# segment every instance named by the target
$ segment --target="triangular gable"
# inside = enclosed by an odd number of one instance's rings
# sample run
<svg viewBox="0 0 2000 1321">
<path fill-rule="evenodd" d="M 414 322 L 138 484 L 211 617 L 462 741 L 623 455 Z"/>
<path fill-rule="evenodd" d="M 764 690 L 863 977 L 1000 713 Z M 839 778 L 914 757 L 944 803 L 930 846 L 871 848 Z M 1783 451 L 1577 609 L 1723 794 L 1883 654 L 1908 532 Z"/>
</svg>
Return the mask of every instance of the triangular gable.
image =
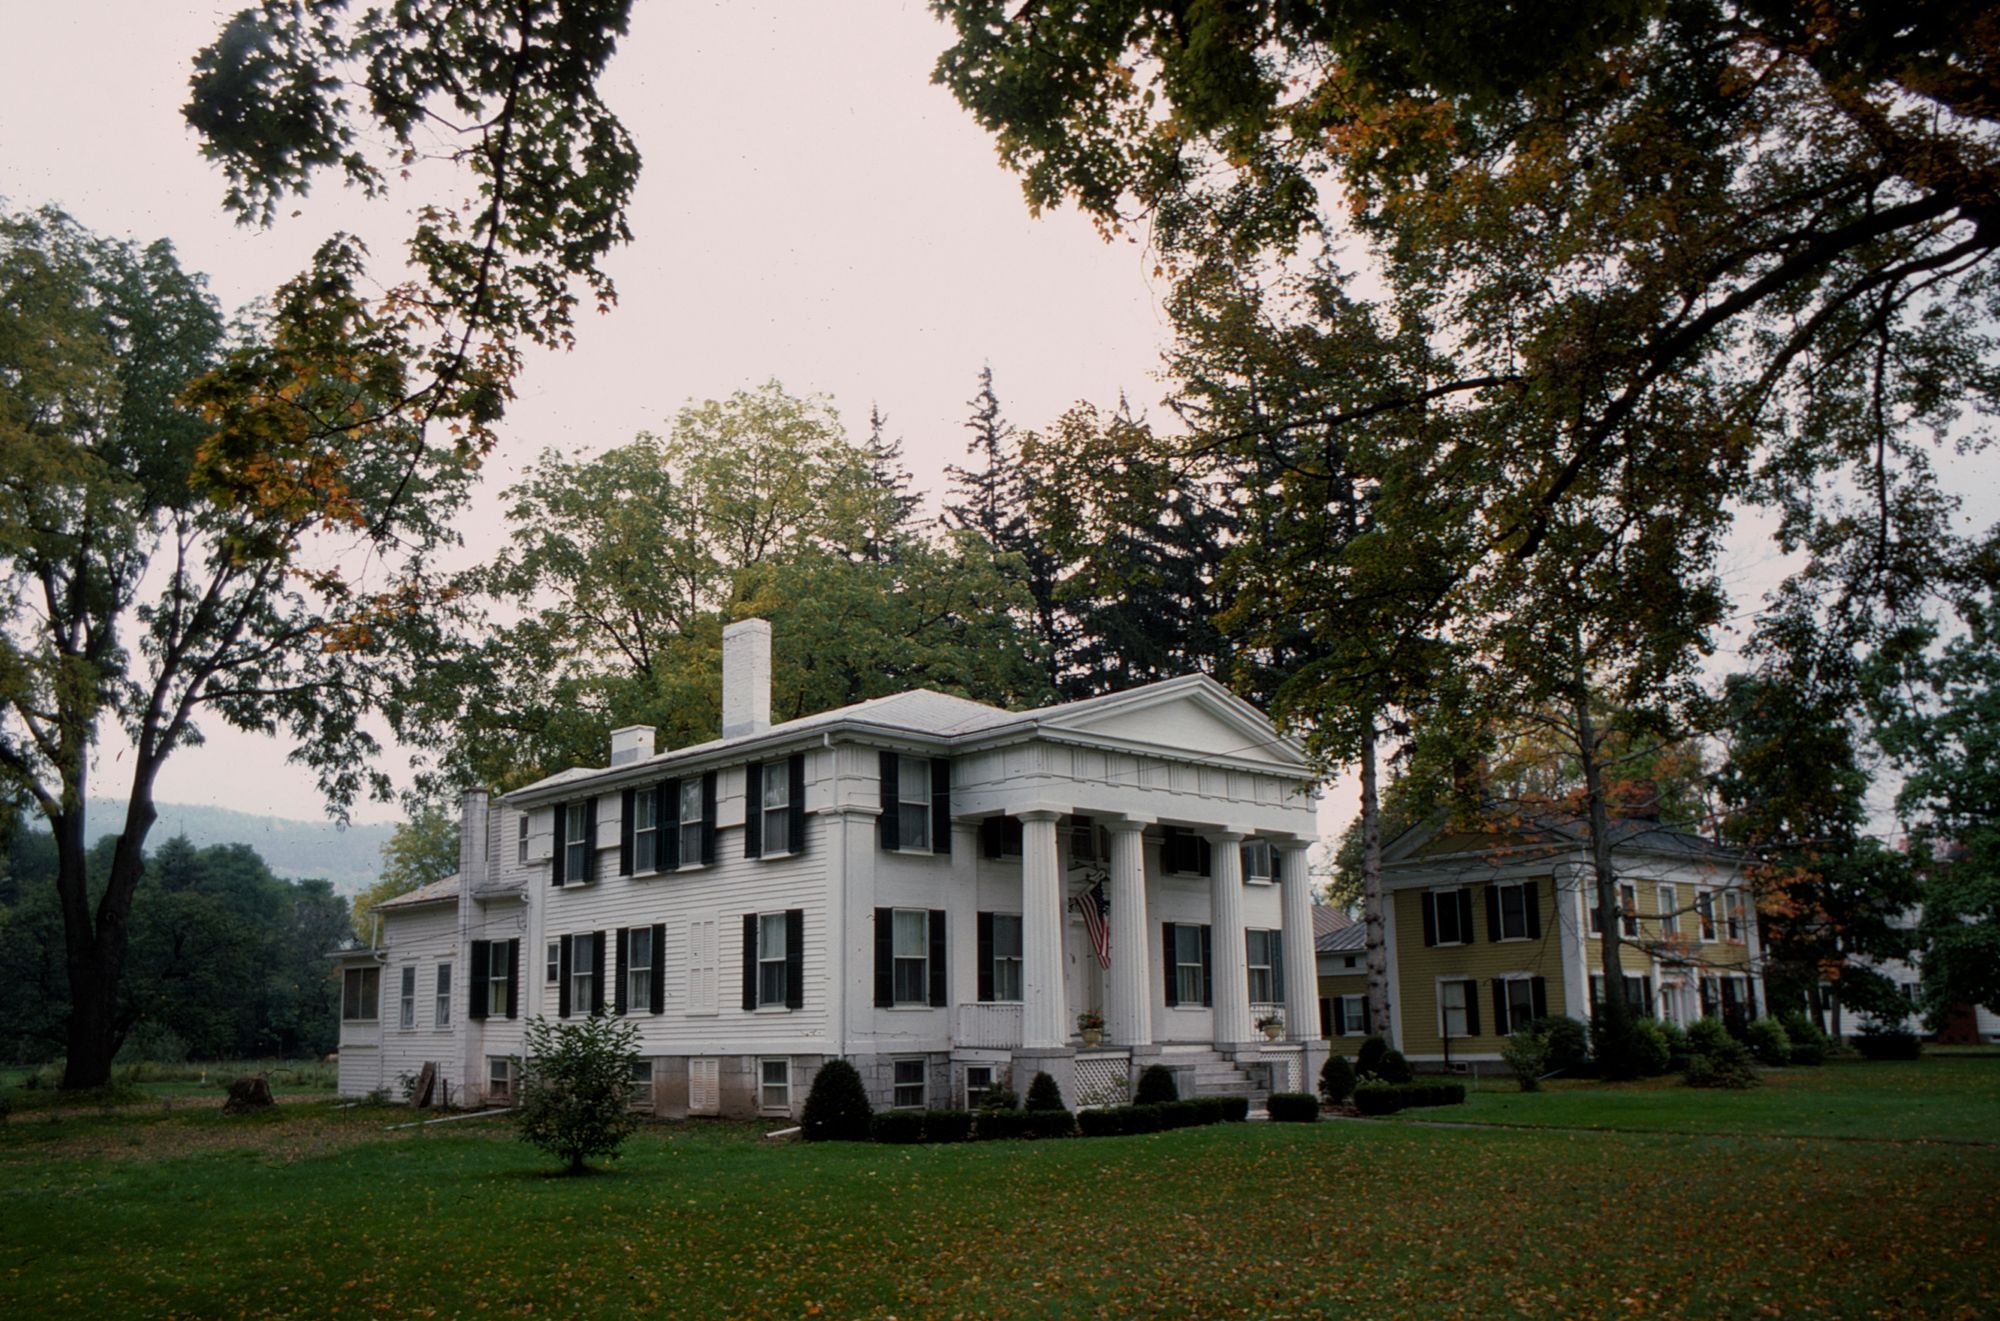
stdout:
<svg viewBox="0 0 2000 1321">
<path fill-rule="evenodd" d="M 1296 742 L 1280 736 L 1262 714 L 1206 676 L 1192 676 L 1125 692 L 1049 708 L 1037 714 L 1042 727 L 1129 745 L 1157 747 L 1166 752 L 1256 762 L 1290 773 L 1303 773 L 1307 768 Z"/>
</svg>

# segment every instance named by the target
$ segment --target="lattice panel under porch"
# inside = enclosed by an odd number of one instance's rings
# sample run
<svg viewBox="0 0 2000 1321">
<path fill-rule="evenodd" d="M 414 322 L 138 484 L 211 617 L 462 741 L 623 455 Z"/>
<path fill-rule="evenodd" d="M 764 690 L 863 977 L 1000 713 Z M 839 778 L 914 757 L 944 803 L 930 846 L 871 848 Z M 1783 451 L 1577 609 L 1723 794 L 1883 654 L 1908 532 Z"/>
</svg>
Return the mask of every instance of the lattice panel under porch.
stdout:
<svg viewBox="0 0 2000 1321">
<path fill-rule="evenodd" d="M 1130 1066 L 1128 1054 L 1079 1056 L 1075 1061 L 1075 1087 L 1078 1105 L 1118 1105 L 1126 1099 Z"/>
</svg>

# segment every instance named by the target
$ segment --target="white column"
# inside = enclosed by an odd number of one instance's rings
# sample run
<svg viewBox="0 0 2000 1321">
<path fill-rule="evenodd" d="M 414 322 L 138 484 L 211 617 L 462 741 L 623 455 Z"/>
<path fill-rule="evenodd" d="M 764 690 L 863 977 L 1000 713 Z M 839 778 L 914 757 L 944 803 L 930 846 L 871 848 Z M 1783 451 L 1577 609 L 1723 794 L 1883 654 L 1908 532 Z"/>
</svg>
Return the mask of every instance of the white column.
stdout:
<svg viewBox="0 0 2000 1321">
<path fill-rule="evenodd" d="M 1232 831 L 1203 832 L 1211 845 L 1212 879 L 1211 949 L 1213 993 L 1213 1042 L 1219 1047 L 1247 1044 L 1252 1037 L 1247 980 L 1247 959 L 1242 911 L 1241 844 L 1245 834 Z"/>
<path fill-rule="evenodd" d="M 1057 845 L 1058 812 L 1037 810 L 1018 813 L 1023 825 L 1022 907 L 1023 941 L 1023 1049 L 1030 1050 L 1061 1048 L 1068 1044 L 1069 1026 L 1063 974 L 1064 938 L 1063 891 Z"/>
<path fill-rule="evenodd" d="M 1110 891 L 1111 962 L 1106 1023 L 1111 1044 L 1123 1047 L 1151 1044 L 1150 997 L 1152 978 L 1150 926 L 1147 921 L 1143 826 L 1135 822 L 1111 822 Z"/>
<path fill-rule="evenodd" d="M 1311 909 L 1311 894 L 1306 845 L 1280 848 L 1281 919 L 1285 985 L 1282 989 L 1288 1039 L 1309 1040 L 1319 1036 L 1316 958 Z"/>
</svg>

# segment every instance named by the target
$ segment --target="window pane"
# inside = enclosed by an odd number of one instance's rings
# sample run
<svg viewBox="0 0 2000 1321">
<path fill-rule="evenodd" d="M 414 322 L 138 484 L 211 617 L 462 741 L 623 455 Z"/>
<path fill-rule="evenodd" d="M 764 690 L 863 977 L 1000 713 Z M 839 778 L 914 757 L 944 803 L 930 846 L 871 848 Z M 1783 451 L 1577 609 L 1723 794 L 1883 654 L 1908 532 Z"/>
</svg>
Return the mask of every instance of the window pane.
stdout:
<svg viewBox="0 0 2000 1321">
<path fill-rule="evenodd" d="M 1200 928 L 1183 924 L 1176 927 L 1176 962 L 1181 965 L 1193 964 L 1198 967 L 1201 961 L 1200 949 L 1201 945 Z"/>
<path fill-rule="evenodd" d="M 1519 886 L 1505 886 L 1498 889 L 1499 906 L 1501 917 L 1501 933 L 1504 938 L 1526 938 L 1527 928 L 1524 889 Z"/>
<path fill-rule="evenodd" d="M 763 805 L 767 810 L 789 806 L 789 768 L 786 762 L 766 763 L 762 768 L 763 780 Z"/>
<path fill-rule="evenodd" d="M 763 852 L 765 856 L 781 855 L 795 851 L 794 843 L 790 838 L 790 813 L 788 808 L 781 807 L 765 811 L 763 838 Z"/>
<path fill-rule="evenodd" d="M 763 1005 L 784 1005 L 786 998 L 785 973 L 786 969 L 783 960 L 761 962 L 759 969 L 759 1003 Z"/>
<path fill-rule="evenodd" d="M 761 1071 L 762 1105 L 766 1108 L 789 1108 L 789 1060 L 762 1060 Z"/>
<path fill-rule="evenodd" d="M 1023 999 L 1022 986 L 1022 963 L 1018 957 L 1008 958 L 996 957 L 994 965 L 994 993 L 996 1001 L 1019 1001 Z"/>
<path fill-rule="evenodd" d="M 898 760 L 898 794 L 901 802 L 928 808 L 931 796 L 931 779 L 930 762 L 928 758 L 901 756 Z"/>
<path fill-rule="evenodd" d="M 634 799 L 634 808 L 635 812 L 634 827 L 636 831 L 652 831 L 657 823 L 657 789 L 642 789 L 635 792 Z"/>
<path fill-rule="evenodd" d="M 909 1061 L 899 1060 L 894 1062 L 894 1106 L 901 1108 L 922 1108 L 925 1103 L 925 1062 L 920 1060 Z"/>
<path fill-rule="evenodd" d="M 551 985 L 558 984 L 560 979 L 560 942 L 549 942 L 546 947 L 546 959 L 545 982 Z"/>
<path fill-rule="evenodd" d="M 930 809 L 928 803 L 912 803 L 906 800 L 899 806 L 899 839 L 901 848 L 919 851 L 927 851 L 933 846 L 930 837 Z"/>
<path fill-rule="evenodd" d="M 893 941 L 894 955 L 899 958 L 921 958 L 928 955 L 928 913 L 922 910 L 899 910 L 893 912 Z"/>
<path fill-rule="evenodd" d="M 678 822 L 683 825 L 693 824 L 698 826 L 703 819 L 703 781 L 698 777 L 691 777 L 681 782 Z"/>
<path fill-rule="evenodd" d="M 897 957 L 894 961 L 893 970 L 894 987 L 893 992 L 894 1001 L 899 1004 L 924 1004 L 928 1002 L 928 972 L 926 959 Z"/>
<path fill-rule="evenodd" d="M 785 941 L 785 917 L 782 912 L 761 915 L 759 922 L 759 957 L 764 960 L 783 959 L 787 953 Z"/>
<path fill-rule="evenodd" d="M 993 949 L 996 958 L 1019 958 L 1022 954 L 1022 920 L 1019 915 L 995 914 L 992 919 Z"/>
</svg>

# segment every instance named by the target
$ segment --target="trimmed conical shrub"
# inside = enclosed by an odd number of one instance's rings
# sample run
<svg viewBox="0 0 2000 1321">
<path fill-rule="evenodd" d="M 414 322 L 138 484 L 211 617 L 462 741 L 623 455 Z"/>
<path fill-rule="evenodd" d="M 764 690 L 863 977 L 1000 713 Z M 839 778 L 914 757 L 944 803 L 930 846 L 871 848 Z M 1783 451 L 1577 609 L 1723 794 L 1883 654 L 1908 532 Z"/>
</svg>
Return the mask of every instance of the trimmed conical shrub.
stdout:
<svg viewBox="0 0 2000 1321">
<path fill-rule="evenodd" d="M 866 1141 L 870 1139 L 870 1126 L 873 1112 L 860 1076 L 852 1063 L 835 1058 L 823 1064 L 816 1075 L 804 1107 L 801 1124 L 803 1137 L 809 1141 Z"/>
<path fill-rule="evenodd" d="M 1051 1075 L 1044 1071 L 1037 1071 L 1025 1097 L 1024 1109 L 1028 1111 L 1058 1111 L 1064 1109 L 1059 1087 Z"/>
<path fill-rule="evenodd" d="M 1344 1055 L 1332 1054 L 1328 1059 L 1322 1069 L 1319 1081 L 1320 1093 L 1328 1105 L 1336 1105 L 1347 1100 L 1356 1085 L 1356 1075 L 1353 1066 Z"/>
<path fill-rule="evenodd" d="M 1153 1064 L 1142 1071 L 1134 1104 L 1141 1105 L 1161 1104 L 1180 1100 L 1173 1071 L 1165 1065 Z"/>
</svg>

